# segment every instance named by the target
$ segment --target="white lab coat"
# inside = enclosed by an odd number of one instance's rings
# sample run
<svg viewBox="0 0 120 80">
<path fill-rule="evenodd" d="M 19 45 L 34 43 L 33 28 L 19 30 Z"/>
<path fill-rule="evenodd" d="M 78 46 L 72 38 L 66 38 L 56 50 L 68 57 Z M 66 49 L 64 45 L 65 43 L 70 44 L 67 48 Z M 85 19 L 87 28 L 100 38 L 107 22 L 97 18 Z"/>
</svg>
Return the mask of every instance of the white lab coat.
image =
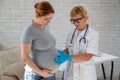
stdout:
<svg viewBox="0 0 120 80">
<path fill-rule="evenodd" d="M 86 53 L 90 53 L 96 55 L 98 54 L 98 46 L 99 36 L 97 32 L 93 29 L 90 27 L 89 26 L 85 39 L 86 37 L 86 44 L 84 44 L 84 41 L 81 41 L 81 43 L 79 43 L 80 38 L 82 38 L 85 32 L 85 30 L 81 32 L 77 37 L 77 34 L 78 30 L 76 30 L 72 43 L 72 44 L 71 46 L 70 41 L 72 37 L 72 35 L 75 29 L 75 26 L 70 32 L 68 35 L 65 46 L 67 47 L 65 48 L 68 48 L 70 54 L 74 55 Z M 96 71 L 95 64 L 93 60 L 93 59 L 92 57 L 89 61 L 85 62 L 79 61 L 81 62 L 71 62 L 67 64 L 69 65 L 66 70 L 67 73 L 65 77 L 65 80 L 97 80 Z M 70 66 L 71 64 L 71 68 Z"/>
</svg>

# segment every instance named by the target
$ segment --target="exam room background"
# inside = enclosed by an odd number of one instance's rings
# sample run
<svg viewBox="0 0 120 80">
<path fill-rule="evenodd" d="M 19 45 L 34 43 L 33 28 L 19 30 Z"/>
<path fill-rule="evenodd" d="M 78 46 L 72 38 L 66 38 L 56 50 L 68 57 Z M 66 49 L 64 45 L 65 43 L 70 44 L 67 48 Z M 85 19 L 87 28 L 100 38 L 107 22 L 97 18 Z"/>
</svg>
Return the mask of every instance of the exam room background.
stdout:
<svg viewBox="0 0 120 80">
<path fill-rule="evenodd" d="M 91 17 L 90 18 L 89 25 L 99 32 L 100 36 L 100 42 L 99 51 L 101 52 L 105 52 L 111 54 L 116 55 L 120 57 L 120 0 L 46 0 L 49 1 L 53 5 L 55 9 L 55 13 L 54 18 L 53 18 L 51 23 L 50 24 L 51 27 L 50 28 L 52 33 L 56 39 L 56 47 L 59 48 L 63 48 L 69 30 L 72 25 L 69 21 L 69 13 L 73 6 L 82 5 L 86 7 L 87 7 Z M 34 16 L 34 7 L 33 7 L 35 3 L 43 0 L 0 0 L 0 45 L 2 45 L 4 49 L 5 48 L 10 48 L 16 46 L 18 46 L 20 43 L 20 39 L 21 33 L 23 29 L 27 24 L 31 22 L 31 21 Z M 115 60 L 115 66 L 114 77 L 117 77 L 120 70 L 120 65 L 119 60 Z M 107 76 L 109 76 L 110 70 L 110 64 L 105 64 L 105 67 Z M 100 65 L 97 65 L 98 76 L 102 78 L 102 74 Z"/>
</svg>

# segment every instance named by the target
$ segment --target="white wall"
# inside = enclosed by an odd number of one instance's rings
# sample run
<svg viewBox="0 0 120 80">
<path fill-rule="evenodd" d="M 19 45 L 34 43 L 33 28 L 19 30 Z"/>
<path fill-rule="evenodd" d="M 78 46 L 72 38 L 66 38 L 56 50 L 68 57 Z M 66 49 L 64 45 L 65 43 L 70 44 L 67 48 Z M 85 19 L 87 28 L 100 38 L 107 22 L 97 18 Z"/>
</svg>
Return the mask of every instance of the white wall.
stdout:
<svg viewBox="0 0 120 80">
<path fill-rule="evenodd" d="M 99 33 L 100 35 L 100 46 L 99 50 L 105 52 L 119 56 L 120 56 L 120 33 L 120 25 L 119 27 L 120 19 L 120 1 L 118 0 L 46 0 L 49 1 L 54 6 L 56 13 L 54 16 L 52 23 L 50 24 L 51 26 L 51 31 L 55 37 L 56 39 L 57 45 L 55 45 L 59 48 L 60 48 L 64 47 L 64 43 L 66 39 L 67 35 L 68 32 L 71 25 L 71 24 L 69 21 L 69 13 L 71 8 L 78 5 L 82 5 L 88 8 L 89 11 L 91 16 L 91 19 L 89 23 L 91 27 L 95 28 Z M 31 21 L 34 16 L 34 7 L 35 2 L 41 1 L 43 0 L 0 0 L 0 45 L 3 45 L 4 48 L 7 48 L 15 46 L 20 44 L 20 39 L 21 33 L 24 27 Z M 116 60 L 115 63 L 115 69 L 114 76 L 117 76 L 119 71 L 120 71 L 120 64 L 118 60 Z M 108 76 L 109 76 L 110 63 L 105 66 Z M 102 74 L 99 69 L 101 67 L 97 66 L 99 74 L 99 76 L 102 76 Z"/>
</svg>

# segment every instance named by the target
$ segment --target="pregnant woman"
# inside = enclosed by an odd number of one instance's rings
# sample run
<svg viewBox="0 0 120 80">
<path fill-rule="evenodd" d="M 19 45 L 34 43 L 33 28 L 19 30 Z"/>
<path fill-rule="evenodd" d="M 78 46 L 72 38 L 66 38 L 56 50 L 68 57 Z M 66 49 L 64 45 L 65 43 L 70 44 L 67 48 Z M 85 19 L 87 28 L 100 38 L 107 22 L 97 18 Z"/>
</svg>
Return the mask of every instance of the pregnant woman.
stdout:
<svg viewBox="0 0 120 80">
<path fill-rule="evenodd" d="M 53 8 L 51 4 L 50 3 L 46 1 L 44 1 L 36 3 L 34 7 L 35 7 L 35 17 L 29 25 L 24 29 L 21 38 L 21 50 L 22 58 L 26 65 L 25 68 L 24 80 L 56 80 L 55 75 L 52 71 L 58 68 L 58 64 L 57 66 L 54 62 L 54 59 L 57 55 L 57 51 L 55 47 L 56 43 L 54 38 L 51 34 L 49 30 L 49 26 L 48 25 L 50 22 L 54 14 L 55 13 Z"/>
</svg>

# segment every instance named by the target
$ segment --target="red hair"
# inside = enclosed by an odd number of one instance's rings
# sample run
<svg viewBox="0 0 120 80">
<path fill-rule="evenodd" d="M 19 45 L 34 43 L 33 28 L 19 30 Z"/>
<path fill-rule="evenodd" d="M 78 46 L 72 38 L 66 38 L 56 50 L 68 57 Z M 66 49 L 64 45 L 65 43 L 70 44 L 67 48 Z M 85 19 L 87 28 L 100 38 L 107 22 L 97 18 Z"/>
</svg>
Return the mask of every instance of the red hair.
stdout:
<svg viewBox="0 0 120 80">
<path fill-rule="evenodd" d="M 36 10 L 36 14 L 37 12 L 38 16 L 41 16 L 39 17 L 47 15 L 51 13 L 55 13 L 54 9 L 50 3 L 46 1 L 41 1 L 43 2 L 39 2 L 34 5 L 34 6 Z"/>
</svg>

